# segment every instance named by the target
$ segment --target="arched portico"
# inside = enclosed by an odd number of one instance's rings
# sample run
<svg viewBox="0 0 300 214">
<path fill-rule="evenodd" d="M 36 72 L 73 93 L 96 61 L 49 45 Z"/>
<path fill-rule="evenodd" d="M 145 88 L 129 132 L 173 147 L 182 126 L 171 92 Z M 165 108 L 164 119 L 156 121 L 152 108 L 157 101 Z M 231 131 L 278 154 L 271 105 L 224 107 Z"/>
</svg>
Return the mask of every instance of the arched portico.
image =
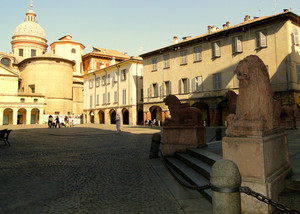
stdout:
<svg viewBox="0 0 300 214">
<path fill-rule="evenodd" d="M 113 108 L 112 111 L 111 109 L 109 113 L 110 117 L 110 124 L 116 124 L 116 112 Z"/>
<path fill-rule="evenodd" d="M 20 108 L 17 113 L 17 124 L 26 124 L 27 115 L 25 114 L 27 114 L 27 110 L 24 108 Z"/>
<path fill-rule="evenodd" d="M 90 115 L 90 121 L 88 122 L 93 123 L 94 123 L 94 116 L 95 116 L 93 111 L 91 111 L 89 115 Z"/>
<path fill-rule="evenodd" d="M 152 120 L 156 119 L 156 121 L 162 121 L 162 111 L 161 107 L 157 106 L 152 106 L 151 108 L 150 106 L 150 110 L 149 108 L 151 115 L 151 120 Z"/>
<path fill-rule="evenodd" d="M 10 108 L 6 108 L 5 110 L 4 108 L 3 115 L 3 125 L 12 125 L 13 123 L 13 110 Z"/>
<path fill-rule="evenodd" d="M 30 124 L 39 124 L 40 118 L 39 119 L 40 111 L 40 110 L 36 108 L 35 108 L 31 110 L 31 113 Z"/>
<path fill-rule="evenodd" d="M 105 124 L 105 115 L 104 111 L 101 110 L 98 112 L 99 124 Z"/>
<path fill-rule="evenodd" d="M 210 115 L 209 108 L 208 104 L 207 104 L 203 102 L 197 102 L 193 104 L 192 107 L 195 107 L 201 110 L 202 114 L 202 120 L 205 121 L 206 125 L 206 126 L 210 126 Z"/>
<path fill-rule="evenodd" d="M 124 108 L 125 109 L 122 109 L 123 124 L 128 125 L 129 125 L 129 113 L 128 109 Z"/>
</svg>

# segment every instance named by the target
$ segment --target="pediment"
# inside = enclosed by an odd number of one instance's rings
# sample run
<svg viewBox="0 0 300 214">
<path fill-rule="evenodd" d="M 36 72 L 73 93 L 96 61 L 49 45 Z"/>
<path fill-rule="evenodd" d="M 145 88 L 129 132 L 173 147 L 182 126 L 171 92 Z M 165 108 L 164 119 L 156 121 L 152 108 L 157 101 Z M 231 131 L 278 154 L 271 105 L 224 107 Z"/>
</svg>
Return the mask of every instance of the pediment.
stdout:
<svg viewBox="0 0 300 214">
<path fill-rule="evenodd" d="M 18 77 L 20 77 L 18 73 L 17 73 L 13 70 L 12 69 L 5 66 L 1 64 L 0 65 L 0 76 L 12 76 L 20 78 Z"/>
</svg>

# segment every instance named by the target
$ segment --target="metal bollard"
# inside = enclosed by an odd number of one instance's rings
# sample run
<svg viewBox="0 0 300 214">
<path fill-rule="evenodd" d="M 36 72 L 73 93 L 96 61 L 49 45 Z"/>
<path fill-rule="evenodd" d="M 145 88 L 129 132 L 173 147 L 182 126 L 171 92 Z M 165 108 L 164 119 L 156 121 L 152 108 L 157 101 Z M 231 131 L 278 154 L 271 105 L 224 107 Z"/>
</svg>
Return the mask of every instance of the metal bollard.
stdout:
<svg viewBox="0 0 300 214">
<path fill-rule="evenodd" d="M 239 170 L 237 166 L 233 161 L 225 159 L 216 161 L 212 168 L 210 178 L 211 187 L 212 191 L 212 200 L 213 214 L 237 214 L 241 213 L 241 199 L 239 189 L 241 185 L 241 176 Z"/>
<path fill-rule="evenodd" d="M 158 158 L 159 151 L 159 147 L 161 142 L 161 135 L 157 133 L 155 133 L 154 135 L 153 133 L 152 139 L 150 152 L 149 159 L 156 158 Z"/>
</svg>

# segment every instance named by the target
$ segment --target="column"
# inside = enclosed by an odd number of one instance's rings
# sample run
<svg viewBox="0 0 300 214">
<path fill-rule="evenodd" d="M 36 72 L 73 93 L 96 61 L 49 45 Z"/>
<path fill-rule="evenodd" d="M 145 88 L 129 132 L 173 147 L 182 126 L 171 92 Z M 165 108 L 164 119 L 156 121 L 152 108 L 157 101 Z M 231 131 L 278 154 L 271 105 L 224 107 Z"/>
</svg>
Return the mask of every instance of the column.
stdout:
<svg viewBox="0 0 300 214">
<path fill-rule="evenodd" d="M 44 109 L 43 108 L 39 108 L 39 124 L 44 124 Z"/>
<path fill-rule="evenodd" d="M 3 125 L 3 112 L 4 114 L 3 108 L 0 108 L 0 125 Z"/>
<path fill-rule="evenodd" d="M 11 109 L 13 110 L 13 125 L 17 125 L 17 121 L 18 111 L 18 109 L 16 108 Z"/>
<path fill-rule="evenodd" d="M 26 120 L 25 124 L 27 125 L 31 124 L 31 110 L 33 109 L 29 108 L 26 108 Z"/>
</svg>

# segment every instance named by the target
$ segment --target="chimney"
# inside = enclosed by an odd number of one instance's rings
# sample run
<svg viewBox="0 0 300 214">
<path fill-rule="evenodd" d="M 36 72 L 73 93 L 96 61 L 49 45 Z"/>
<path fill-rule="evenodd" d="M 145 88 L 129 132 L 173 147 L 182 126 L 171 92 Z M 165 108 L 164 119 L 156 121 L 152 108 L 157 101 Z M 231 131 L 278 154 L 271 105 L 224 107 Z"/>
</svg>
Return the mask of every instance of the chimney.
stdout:
<svg viewBox="0 0 300 214">
<path fill-rule="evenodd" d="M 289 9 L 283 9 L 283 12 L 289 12 Z"/>
<path fill-rule="evenodd" d="M 228 20 L 226 23 L 227 29 L 230 28 L 230 22 Z"/>
<path fill-rule="evenodd" d="M 186 36 L 182 38 L 183 40 L 184 41 L 185 41 L 191 38 L 191 36 Z"/>
<path fill-rule="evenodd" d="M 244 22 L 251 20 L 251 16 L 250 15 L 246 15 L 244 19 Z"/>
<path fill-rule="evenodd" d="M 214 26 L 211 27 L 211 33 L 219 30 L 219 28 L 214 25 Z"/>
<path fill-rule="evenodd" d="M 173 44 L 177 44 L 178 42 L 178 37 L 177 36 L 173 36 Z"/>
<path fill-rule="evenodd" d="M 209 24 L 208 29 L 208 33 L 211 33 L 211 26 Z"/>
<path fill-rule="evenodd" d="M 110 65 L 115 65 L 115 57 L 113 57 L 111 61 Z"/>
</svg>

